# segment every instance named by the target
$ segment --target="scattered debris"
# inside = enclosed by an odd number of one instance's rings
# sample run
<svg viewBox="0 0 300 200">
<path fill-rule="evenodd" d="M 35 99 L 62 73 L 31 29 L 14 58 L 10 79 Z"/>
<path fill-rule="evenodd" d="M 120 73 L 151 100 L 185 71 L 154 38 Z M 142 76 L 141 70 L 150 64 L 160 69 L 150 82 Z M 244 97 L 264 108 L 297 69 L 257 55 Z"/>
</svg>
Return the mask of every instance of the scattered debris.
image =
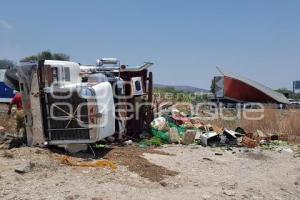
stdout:
<svg viewBox="0 0 300 200">
<path fill-rule="evenodd" d="M 247 134 L 246 133 L 244 129 L 240 127 L 237 127 L 235 130 L 235 132 L 239 133 L 243 135 Z"/>
<path fill-rule="evenodd" d="M 168 131 L 170 129 L 163 131 L 155 128 L 153 128 L 158 126 L 153 126 L 151 130 L 152 134 L 156 137 L 161 139 L 164 143 L 169 143 L 170 141 L 170 137 Z"/>
<path fill-rule="evenodd" d="M 253 135 L 252 137 L 254 137 L 252 138 L 258 141 L 263 140 L 267 140 L 267 136 L 260 130 L 257 130 Z"/>
<path fill-rule="evenodd" d="M 262 148 L 265 149 L 275 151 L 281 152 L 283 151 L 291 153 L 293 153 L 293 149 L 291 148 L 294 148 L 285 141 L 275 140 L 262 145 Z"/>
<path fill-rule="evenodd" d="M 215 125 L 212 126 L 213 131 L 219 133 L 219 134 L 223 133 L 224 130 L 221 128 Z"/>
<path fill-rule="evenodd" d="M 287 134 L 273 134 L 265 133 L 259 130 L 253 133 L 249 133 L 241 127 L 237 127 L 235 131 L 209 124 L 205 124 L 202 122 L 200 117 L 195 116 L 191 117 L 177 110 L 173 112 L 165 110 L 164 114 L 160 117 L 155 119 L 151 124 L 151 132 L 154 137 L 160 139 L 162 143 L 166 144 L 173 143 L 180 143 L 186 145 L 195 143 L 200 144 L 204 146 L 216 147 L 229 146 L 243 146 L 249 148 L 254 148 L 258 146 L 258 144 L 263 145 L 268 144 L 272 141 L 282 138 L 283 140 L 287 139 Z M 290 150 L 285 149 L 286 152 Z"/>
<path fill-rule="evenodd" d="M 68 144 L 64 146 L 65 150 L 70 153 L 77 153 L 81 151 L 86 151 L 88 149 L 88 145 L 86 144 Z"/>
<path fill-rule="evenodd" d="M 173 128 L 170 128 L 169 132 L 170 140 L 171 143 L 180 143 L 180 139 L 181 140 L 177 129 L 175 127 L 171 127 Z"/>
<path fill-rule="evenodd" d="M 190 119 L 184 114 L 183 116 L 181 112 L 180 114 L 176 114 L 171 117 L 177 126 L 178 125 L 185 125 L 190 124 L 191 127 L 193 127 L 193 126 Z"/>
<path fill-rule="evenodd" d="M 255 148 L 257 145 L 257 141 L 250 138 L 246 136 L 244 138 L 243 136 L 242 143 L 243 145 L 249 148 Z"/>
<path fill-rule="evenodd" d="M 7 151 L 4 151 L 3 153 L 3 157 L 8 158 L 10 159 L 14 157 L 15 156 L 11 153 Z"/>
<path fill-rule="evenodd" d="M 202 133 L 199 131 L 197 131 L 195 137 L 195 141 L 200 141 Z"/>
<path fill-rule="evenodd" d="M 210 132 L 214 131 L 213 126 L 210 124 L 206 124 L 208 125 L 204 125 L 204 128 L 206 132 L 209 132 L 212 131 Z"/>
<path fill-rule="evenodd" d="M 0 149 L 8 149 L 17 148 L 23 145 L 24 143 L 23 139 L 22 138 L 18 138 L 13 136 L 9 134 L 4 133 L 0 133 Z"/>
<path fill-rule="evenodd" d="M 203 158 L 203 160 L 212 161 L 214 161 L 212 159 L 208 158 Z"/>
<path fill-rule="evenodd" d="M 195 138 L 196 134 L 196 131 L 194 130 L 187 130 L 185 134 L 184 135 L 182 142 L 182 144 L 187 145 L 194 143 Z"/>
<path fill-rule="evenodd" d="M 132 140 L 128 140 L 122 143 L 125 144 L 123 145 L 129 146 L 133 144 L 133 141 Z"/>
<path fill-rule="evenodd" d="M 150 137 L 152 135 L 147 131 L 143 131 L 139 136 L 140 139 L 146 139 Z"/>
<path fill-rule="evenodd" d="M 186 128 L 187 129 L 194 129 L 195 127 L 191 122 L 187 122 L 183 124 L 182 123 L 182 127 Z"/>
<path fill-rule="evenodd" d="M 205 146 L 212 146 L 214 143 L 219 141 L 219 134 L 215 132 L 209 132 L 205 133 L 200 136 L 201 144 Z"/>
<path fill-rule="evenodd" d="M 15 172 L 21 174 L 29 173 L 33 168 L 35 165 L 35 164 L 30 162 L 25 164 L 19 165 L 16 169 L 15 167 Z"/>
<path fill-rule="evenodd" d="M 223 135 L 225 135 L 227 139 L 226 142 L 226 143 L 233 144 L 231 145 L 237 144 L 238 140 L 237 142 L 237 139 L 244 136 L 245 135 L 234 131 L 225 129 L 223 133 Z"/>
<path fill-rule="evenodd" d="M 0 132 L 5 132 L 7 130 L 2 126 L 0 126 Z"/>
<path fill-rule="evenodd" d="M 116 138 L 112 136 L 106 138 L 107 141 L 112 143 L 115 142 Z"/>
<path fill-rule="evenodd" d="M 205 129 L 204 125 L 199 117 L 191 117 L 190 120 L 192 124 L 193 124 L 196 129 L 205 130 Z"/>
<path fill-rule="evenodd" d="M 165 187 L 169 184 L 164 181 L 161 181 L 160 184 L 161 186 Z"/>
<path fill-rule="evenodd" d="M 160 117 L 155 119 L 154 120 L 151 124 L 151 127 L 158 130 L 159 131 L 168 131 L 169 129 L 169 127 L 165 118 L 164 117 Z"/>
<path fill-rule="evenodd" d="M 235 196 L 236 193 L 232 190 L 224 190 L 224 192 L 223 193 L 228 196 L 233 197 L 231 196 Z"/>
<path fill-rule="evenodd" d="M 98 160 L 89 162 L 81 161 L 77 161 L 72 158 L 67 156 L 63 156 L 61 159 L 62 164 L 68 165 L 70 166 L 87 167 L 96 167 L 111 168 L 112 170 L 116 170 L 117 168 L 116 164 L 113 163 L 113 162 L 106 160 Z"/>
<path fill-rule="evenodd" d="M 149 139 L 142 140 L 139 145 L 139 147 L 144 148 L 154 146 L 154 147 L 158 147 L 162 145 L 163 143 L 161 139 L 155 136 L 153 137 L 152 138 L 148 140 Z"/>
</svg>

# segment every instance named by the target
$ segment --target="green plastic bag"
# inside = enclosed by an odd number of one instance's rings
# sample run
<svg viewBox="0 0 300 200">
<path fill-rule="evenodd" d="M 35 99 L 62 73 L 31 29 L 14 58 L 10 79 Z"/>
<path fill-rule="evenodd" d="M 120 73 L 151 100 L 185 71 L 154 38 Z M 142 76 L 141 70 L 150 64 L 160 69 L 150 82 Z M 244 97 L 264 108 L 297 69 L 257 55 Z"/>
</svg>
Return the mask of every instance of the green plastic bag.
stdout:
<svg viewBox="0 0 300 200">
<path fill-rule="evenodd" d="M 152 135 L 153 135 L 158 138 L 162 140 L 163 143 L 168 143 L 170 142 L 170 138 L 168 132 L 159 131 L 158 129 L 152 128 L 151 129 Z"/>
<path fill-rule="evenodd" d="M 183 138 L 184 133 L 185 135 L 186 129 L 187 128 L 180 126 L 176 125 L 175 123 L 169 122 L 169 125 L 172 129 L 174 126 L 177 130 L 181 138 L 182 136 Z"/>
</svg>

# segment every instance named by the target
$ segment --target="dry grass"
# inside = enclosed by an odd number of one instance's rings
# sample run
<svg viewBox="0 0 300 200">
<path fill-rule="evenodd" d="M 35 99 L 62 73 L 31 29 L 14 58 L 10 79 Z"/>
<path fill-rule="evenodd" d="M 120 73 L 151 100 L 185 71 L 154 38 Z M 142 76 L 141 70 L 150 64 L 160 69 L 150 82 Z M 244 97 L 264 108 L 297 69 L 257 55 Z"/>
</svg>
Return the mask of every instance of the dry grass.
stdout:
<svg viewBox="0 0 300 200">
<path fill-rule="evenodd" d="M 0 104 L 0 126 L 3 126 L 5 128 L 6 132 L 13 133 L 17 132 L 16 131 L 16 123 L 15 116 L 13 113 L 10 117 L 7 113 L 8 107 L 7 105 Z"/>
<path fill-rule="evenodd" d="M 8 105 L 4 104 L 0 104 L 0 126 L 3 126 L 5 128 L 6 132 L 13 133 L 17 132 L 16 131 L 16 121 L 13 113 L 10 117 L 7 113 L 8 109 Z"/>
<path fill-rule="evenodd" d="M 11 133 L 15 133 L 16 131 L 16 122 L 14 118 L 15 117 L 11 117 L 0 115 L 0 126 L 3 126 L 5 129 L 5 131 Z"/>
<path fill-rule="evenodd" d="M 241 117 L 237 118 L 239 114 L 236 109 L 222 109 L 220 112 L 223 116 L 228 117 L 232 117 L 234 120 L 225 120 L 220 117 L 216 120 L 207 120 L 202 122 L 207 124 L 209 123 L 217 126 L 221 128 L 225 128 L 235 130 L 238 126 L 246 130 L 246 132 L 253 133 L 259 130 L 263 131 L 265 133 L 285 135 L 288 135 L 289 141 L 292 142 L 294 141 L 300 144 L 300 109 L 292 109 L 280 110 L 273 107 L 267 107 L 267 105 L 262 113 L 257 113 L 258 110 L 252 110 L 257 112 L 256 113 L 245 111 L 240 113 Z M 212 117 L 216 110 L 208 108 L 210 107 L 203 107 L 198 110 L 197 116 L 206 118 L 207 117 Z M 175 108 L 187 114 L 191 114 L 191 109 L 188 105 L 181 104 Z M 261 115 L 263 113 L 263 118 L 259 120 L 249 120 L 244 117 L 245 115 L 249 117 L 257 117 Z"/>
<path fill-rule="evenodd" d="M 260 130 L 266 133 L 279 134 L 287 134 L 291 142 L 295 142 L 300 143 L 300 109 L 278 110 L 279 109 L 266 108 L 263 113 L 264 115 L 263 119 L 259 120 L 248 120 L 243 117 L 241 119 L 233 120 L 222 120 L 220 119 L 212 121 L 204 121 L 204 123 L 210 123 L 217 126 L 234 130 L 235 128 L 240 127 L 244 128 L 248 132 L 254 133 L 256 130 Z M 7 132 L 14 133 L 16 132 L 16 122 L 14 117 L 9 117 L 6 113 L 7 109 L 7 105 L 1 105 L 0 108 L 3 112 L 0 115 L 0 126 L 3 126 Z M 223 110 L 224 116 L 235 116 L 236 114 L 235 110 Z M 189 106 L 183 107 L 185 106 L 179 108 L 189 114 Z M 249 116 L 254 117 L 259 115 L 253 113 L 245 113 Z"/>
<path fill-rule="evenodd" d="M 263 131 L 264 132 L 271 133 L 286 134 L 289 136 L 289 140 L 291 141 L 295 141 L 300 139 L 300 110 L 286 110 L 270 109 L 266 109 L 264 113 L 264 117 L 262 120 L 254 121 L 245 120 L 245 119 L 241 120 L 241 126 L 245 128 L 247 131 L 252 132 L 256 131 L 258 129 Z"/>
<path fill-rule="evenodd" d="M 216 120 L 209 122 L 216 125 L 222 127 L 234 130 L 236 127 L 240 127 L 244 128 L 248 132 L 253 133 L 258 130 L 260 130 L 266 133 L 285 135 L 288 135 L 289 141 L 300 143 L 300 110 L 293 109 L 289 110 L 268 109 L 269 108 L 264 110 L 263 115 L 265 116 L 260 120 L 249 120 L 245 119 L 242 114 L 241 119 L 231 121 L 221 120 Z M 252 113 L 248 112 L 244 114 L 248 115 L 246 116 L 257 117 L 259 113 Z"/>
</svg>

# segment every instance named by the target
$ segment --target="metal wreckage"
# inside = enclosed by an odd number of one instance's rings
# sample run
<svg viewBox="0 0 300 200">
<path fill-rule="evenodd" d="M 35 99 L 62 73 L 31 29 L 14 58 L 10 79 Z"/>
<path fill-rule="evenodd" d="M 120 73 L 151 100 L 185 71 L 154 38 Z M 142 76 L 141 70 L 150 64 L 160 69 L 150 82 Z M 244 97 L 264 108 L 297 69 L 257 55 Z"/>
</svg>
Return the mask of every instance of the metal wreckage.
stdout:
<svg viewBox="0 0 300 200">
<path fill-rule="evenodd" d="M 125 135 L 131 137 L 135 137 L 145 130 L 149 129 L 150 124 L 154 117 L 152 104 L 153 86 L 153 75 L 148 69 L 154 63 L 146 62 L 140 66 L 131 67 L 126 65 L 121 65 L 119 60 L 114 58 L 105 58 L 97 60 L 97 65 L 82 65 L 78 63 L 66 61 L 44 60 L 37 62 L 20 63 L 17 67 L 6 70 L 5 83 L 22 94 L 23 108 L 24 109 L 27 140 L 28 146 L 72 144 L 84 144 L 95 143 L 103 139 L 114 135 L 121 138 Z"/>
</svg>

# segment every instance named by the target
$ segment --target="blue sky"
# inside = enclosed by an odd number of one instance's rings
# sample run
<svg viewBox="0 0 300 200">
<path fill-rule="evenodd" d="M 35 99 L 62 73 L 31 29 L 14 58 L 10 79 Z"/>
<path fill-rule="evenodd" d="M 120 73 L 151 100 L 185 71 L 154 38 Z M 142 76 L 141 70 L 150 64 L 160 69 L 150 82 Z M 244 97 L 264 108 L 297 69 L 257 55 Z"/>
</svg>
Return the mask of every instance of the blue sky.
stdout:
<svg viewBox="0 0 300 200">
<path fill-rule="evenodd" d="M 54 52 L 62 52 L 70 55 L 72 60 L 86 64 L 94 64 L 97 58 L 106 57 L 117 57 L 125 64 L 139 64 L 145 61 L 153 61 L 156 65 L 152 68 L 156 83 L 178 85 L 189 85 L 204 88 L 209 88 L 212 77 L 219 74 L 214 66 L 219 66 L 258 81 L 274 89 L 284 87 L 292 89 L 292 80 L 300 80 L 300 1 L 294 0 L 205 0 L 148 0 L 72 1 L 55 0 L 47 1 L 29 0 L 25 1 L 3 0 L 0 3 L 0 58 L 18 60 L 28 55 L 35 54 L 43 50 L 50 50 Z"/>
</svg>

